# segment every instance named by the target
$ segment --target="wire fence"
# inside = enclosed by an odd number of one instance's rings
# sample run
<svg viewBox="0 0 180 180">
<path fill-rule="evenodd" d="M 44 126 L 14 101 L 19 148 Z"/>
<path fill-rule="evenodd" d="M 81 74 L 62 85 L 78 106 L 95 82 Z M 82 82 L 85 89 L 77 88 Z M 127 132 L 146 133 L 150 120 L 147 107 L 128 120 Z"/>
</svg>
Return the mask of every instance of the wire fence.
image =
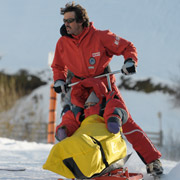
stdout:
<svg viewBox="0 0 180 180">
<path fill-rule="evenodd" d="M 38 142 L 42 142 L 46 143 L 47 141 L 47 123 L 42 122 L 34 123 L 30 123 L 16 124 L 12 124 L 8 122 L 1 122 L 0 127 L 0 137 L 13 138 L 11 139 L 22 140 L 33 141 Z"/>
</svg>

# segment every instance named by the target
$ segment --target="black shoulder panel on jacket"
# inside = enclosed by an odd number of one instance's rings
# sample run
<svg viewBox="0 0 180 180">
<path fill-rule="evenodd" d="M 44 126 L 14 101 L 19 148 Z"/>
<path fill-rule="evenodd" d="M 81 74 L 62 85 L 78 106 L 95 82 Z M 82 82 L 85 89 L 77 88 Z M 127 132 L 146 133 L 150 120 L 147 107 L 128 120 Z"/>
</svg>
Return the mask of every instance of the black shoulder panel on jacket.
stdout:
<svg viewBox="0 0 180 180">
<path fill-rule="evenodd" d="M 63 36 L 67 36 L 71 38 L 72 38 L 72 35 L 68 34 L 66 30 L 65 24 L 63 24 L 60 29 L 60 34 Z"/>
</svg>

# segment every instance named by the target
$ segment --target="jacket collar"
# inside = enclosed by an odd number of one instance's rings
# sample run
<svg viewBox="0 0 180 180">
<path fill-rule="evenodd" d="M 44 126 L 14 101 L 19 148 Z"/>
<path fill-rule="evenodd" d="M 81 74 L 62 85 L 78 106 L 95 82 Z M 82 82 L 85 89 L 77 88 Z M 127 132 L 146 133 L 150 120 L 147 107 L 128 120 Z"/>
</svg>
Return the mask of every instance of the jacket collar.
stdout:
<svg viewBox="0 0 180 180">
<path fill-rule="evenodd" d="M 65 25 L 63 24 L 60 29 L 60 33 L 62 36 L 66 36 L 71 38 L 75 41 L 77 42 L 77 40 L 79 44 L 82 40 L 88 33 L 91 29 L 95 29 L 93 25 L 93 21 L 92 23 L 91 21 L 89 27 L 85 27 L 82 32 L 78 35 L 77 36 L 68 34 L 66 30 Z"/>
<path fill-rule="evenodd" d="M 61 36 L 66 36 L 72 38 L 72 35 L 68 34 L 66 30 L 65 24 L 63 24 L 60 29 L 60 32 Z"/>
</svg>

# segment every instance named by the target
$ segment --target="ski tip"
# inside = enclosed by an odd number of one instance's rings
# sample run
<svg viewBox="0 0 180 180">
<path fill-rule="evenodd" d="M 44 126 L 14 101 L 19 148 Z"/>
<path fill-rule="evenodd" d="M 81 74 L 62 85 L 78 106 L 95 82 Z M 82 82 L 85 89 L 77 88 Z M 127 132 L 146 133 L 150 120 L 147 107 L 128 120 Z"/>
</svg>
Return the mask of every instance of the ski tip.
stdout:
<svg viewBox="0 0 180 180">
<path fill-rule="evenodd" d="M 23 168 L 0 168 L 1 171 L 25 171 L 27 169 Z"/>
</svg>

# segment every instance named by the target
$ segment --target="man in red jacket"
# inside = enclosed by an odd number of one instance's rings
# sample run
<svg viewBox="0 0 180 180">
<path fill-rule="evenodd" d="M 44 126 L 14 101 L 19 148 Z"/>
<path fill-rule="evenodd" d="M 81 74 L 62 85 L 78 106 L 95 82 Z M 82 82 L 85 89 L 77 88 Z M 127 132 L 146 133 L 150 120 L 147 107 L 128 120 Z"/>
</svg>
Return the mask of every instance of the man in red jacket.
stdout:
<svg viewBox="0 0 180 180">
<path fill-rule="evenodd" d="M 122 73 L 126 75 L 132 74 L 136 72 L 137 60 L 138 62 L 136 49 L 132 43 L 118 36 L 107 30 L 103 31 L 97 30 L 89 20 L 87 13 L 85 9 L 79 5 L 71 4 L 66 4 L 66 7 L 61 9 L 61 14 L 64 15 L 64 24 L 61 28 L 61 33 L 62 37 L 58 41 L 56 47 L 54 59 L 51 68 L 52 66 L 54 81 L 54 88 L 57 93 L 65 92 L 65 84 L 68 70 L 72 72 L 74 75 L 72 82 L 74 82 L 106 73 L 110 71 L 108 67 L 109 63 L 114 55 L 123 56 L 125 60 L 122 69 Z M 128 120 L 122 127 L 125 135 L 127 139 L 131 144 L 142 160 L 146 165 L 148 173 L 162 174 L 163 170 L 160 160 L 161 154 L 155 147 L 143 131 L 133 120 L 130 114 L 129 115 Z M 124 104 L 125 111 L 129 113 L 128 110 L 115 84 L 115 78 L 112 74 L 111 81 L 112 91 L 115 91 L 118 95 L 119 100 Z M 100 79 L 107 85 L 107 81 L 105 77 Z M 72 90 L 77 87 L 75 85 Z M 71 97 L 73 101 L 73 94 Z"/>
</svg>

